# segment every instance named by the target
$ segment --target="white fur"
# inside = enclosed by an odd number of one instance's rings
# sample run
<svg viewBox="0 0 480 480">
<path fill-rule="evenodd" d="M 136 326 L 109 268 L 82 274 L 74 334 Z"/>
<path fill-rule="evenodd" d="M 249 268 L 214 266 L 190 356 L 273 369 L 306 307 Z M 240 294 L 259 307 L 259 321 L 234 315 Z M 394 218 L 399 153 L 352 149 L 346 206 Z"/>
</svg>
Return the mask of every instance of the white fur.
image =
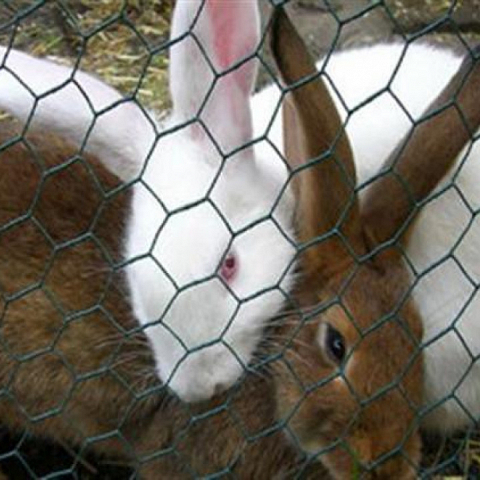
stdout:
<svg viewBox="0 0 480 480">
<path fill-rule="evenodd" d="M 147 331 L 157 358 L 159 373 L 183 398 L 194 399 L 210 395 L 218 385 L 228 386 L 242 373 L 242 363 L 248 362 L 259 339 L 264 321 L 281 308 L 282 296 L 276 288 L 244 303 L 238 301 L 263 288 L 274 287 L 280 282 L 287 293 L 293 282 L 290 272 L 284 276 L 292 259 L 292 247 L 270 219 L 236 237 L 234 245 L 241 263 L 241 275 L 232 286 L 233 294 L 213 275 L 232 237 L 216 210 L 207 201 L 169 217 L 152 194 L 158 195 L 167 210 L 172 212 L 205 196 L 221 162 L 218 151 L 208 141 L 200 146 L 184 130 L 160 137 L 143 177 L 136 190 L 127 249 L 129 258 L 144 255 L 131 265 L 129 276 L 135 313 L 142 324 L 154 323 Z M 476 321 L 477 297 L 474 286 L 480 277 L 477 247 L 479 243 L 480 227 L 453 187 L 424 208 L 416 227 L 407 254 L 419 277 L 413 293 L 424 321 L 425 334 L 426 400 L 431 406 L 455 393 L 455 398 L 442 403 L 425 421 L 429 427 L 452 429 L 466 425 L 468 418 L 459 406 L 460 401 L 476 419 L 480 416 L 480 364 L 472 362 L 466 348 L 475 356 L 480 354 L 480 322 Z M 449 51 L 411 43 L 398 72 L 396 68 L 404 48 L 400 43 L 351 50 L 332 56 L 325 69 L 342 98 L 331 92 L 344 119 L 350 111 L 347 129 L 354 151 L 360 183 L 374 173 L 412 125 L 410 118 L 417 120 L 459 67 L 461 59 Z M 282 150 L 281 123 L 278 119 L 269 127 L 280 96 L 279 88 L 271 86 L 252 98 L 254 138 L 267 138 L 256 145 L 256 162 L 247 150 L 225 169 L 211 196 L 235 231 L 268 213 L 285 179 L 285 169 L 271 144 Z M 136 115 L 125 117 L 120 107 L 111 110 L 115 122 L 99 125 L 98 140 L 90 145 L 123 178 L 131 178 L 133 172 L 137 173 L 144 160 L 146 147 L 151 142 L 151 126 Z M 81 141 L 85 127 L 91 120 L 80 96 L 71 89 L 64 92 L 66 103 L 57 92 L 50 100 L 52 108 L 43 110 L 37 122 L 47 127 L 62 128 L 69 137 Z M 60 83 L 63 69 L 43 60 L 36 60 L 11 50 L 7 61 L 23 81 L 42 91 Z M 480 155 L 475 144 L 454 182 L 473 210 L 480 205 L 480 172 L 477 163 Z M 0 70 L 0 106 L 23 118 L 31 111 L 30 96 L 12 80 L 5 81 L 6 73 Z M 102 83 L 78 71 L 74 74 L 86 84 L 97 86 L 88 95 L 97 95 L 101 106 L 118 100 L 118 94 Z M 276 209 L 276 218 L 290 236 L 291 230 L 288 201 Z M 229 129 L 220 133 L 222 150 L 227 150 L 241 140 L 228 138 Z M 206 277 L 206 281 L 178 294 L 173 283 L 182 286 Z M 185 83 L 195 97 L 203 87 L 189 80 Z M 143 146 L 137 147 L 127 131 L 135 131 Z M 186 120 L 174 113 L 167 126 Z M 110 155 L 119 149 L 122 162 L 116 164 Z M 210 344 L 185 356 L 186 349 L 201 347 L 204 341 Z M 156 263 L 161 262 L 171 275 L 169 280 Z M 162 222 L 166 222 L 157 242 L 153 240 Z M 357 111 L 359 104 L 378 93 L 376 97 Z M 213 126 L 207 114 L 206 125 L 214 130 L 225 125 Z M 451 174 L 439 188 L 449 185 Z M 470 276 L 470 281 L 461 271 L 460 264 Z M 192 17 L 184 12 L 187 23 Z M 455 321 L 456 330 L 448 330 Z M 162 323 L 154 324 L 163 315 Z"/>
<path fill-rule="evenodd" d="M 136 259 L 127 270 L 135 314 L 142 324 L 150 325 L 146 332 L 151 340 L 160 377 L 186 401 L 203 399 L 232 384 L 242 373 L 260 339 L 265 321 L 282 307 L 284 297 L 278 287 L 291 290 L 292 278 L 289 268 L 294 256 L 291 206 L 287 198 L 275 208 L 282 184 L 256 163 L 253 148 L 245 148 L 234 155 L 228 154 L 252 139 L 252 124 L 249 100 L 256 75 L 256 63 L 252 59 L 232 73 L 219 78 L 211 89 L 214 68 L 219 74 L 257 50 L 259 39 L 257 2 L 236 0 L 227 4 L 207 2 L 197 18 L 199 2 L 177 2 L 172 27 L 172 39 L 179 38 L 191 29 L 193 33 L 172 47 L 170 62 L 170 83 L 174 109 L 165 129 L 199 118 L 199 122 L 168 135 L 160 136 L 140 182 L 136 185 L 126 247 L 127 258 Z M 216 275 L 222 259 L 230 251 L 236 255 L 239 268 L 228 289 Z M 229 26 L 228 32 L 222 29 L 226 22 Z M 278 226 L 284 229 L 287 238 L 283 235 Z M 221 32 L 222 42 L 216 41 Z M 205 47 L 200 50 L 197 40 Z"/>
</svg>

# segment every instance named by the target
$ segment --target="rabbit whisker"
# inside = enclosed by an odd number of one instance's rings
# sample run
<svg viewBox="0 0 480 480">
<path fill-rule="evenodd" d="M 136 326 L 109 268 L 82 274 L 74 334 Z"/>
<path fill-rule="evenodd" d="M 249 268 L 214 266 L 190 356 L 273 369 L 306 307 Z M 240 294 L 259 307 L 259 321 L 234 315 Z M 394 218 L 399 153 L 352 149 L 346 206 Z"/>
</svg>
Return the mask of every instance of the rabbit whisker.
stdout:
<svg viewBox="0 0 480 480">
<path fill-rule="evenodd" d="M 288 349 L 288 354 L 293 356 L 299 361 L 311 369 L 315 368 L 314 367 L 313 365 L 304 358 L 296 351 L 292 349 Z M 267 345 L 271 345 L 273 347 L 282 348 L 280 349 L 285 349 L 285 347 L 277 342 L 273 340 L 269 340 Z"/>
</svg>

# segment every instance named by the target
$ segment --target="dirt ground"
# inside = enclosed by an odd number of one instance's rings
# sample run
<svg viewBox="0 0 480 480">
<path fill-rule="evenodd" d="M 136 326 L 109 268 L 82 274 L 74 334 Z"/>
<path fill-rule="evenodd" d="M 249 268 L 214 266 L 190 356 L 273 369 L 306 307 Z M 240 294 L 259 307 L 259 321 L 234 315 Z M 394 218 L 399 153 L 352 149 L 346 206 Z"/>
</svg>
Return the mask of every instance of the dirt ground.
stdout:
<svg viewBox="0 0 480 480">
<path fill-rule="evenodd" d="M 438 37 L 447 34 L 460 33 L 473 42 L 480 39 L 480 0 L 427 0 L 422 2 L 415 0 L 388 0 L 384 1 L 366 0 L 331 0 L 327 2 L 320 0 L 293 0 L 290 4 L 289 8 L 304 36 L 311 44 L 314 51 L 320 53 L 327 48 L 334 32 L 341 27 L 340 48 L 345 47 L 402 37 L 409 38 L 417 37 L 423 30 L 425 35 Z"/>
<path fill-rule="evenodd" d="M 291 0 L 288 4 L 287 9 L 314 56 L 321 57 L 335 45 L 336 50 L 371 44 L 380 41 L 408 40 L 413 41 L 425 40 L 448 44 L 457 49 L 462 49 L 462 42 L 472 47 L 480 43 L 480 0 L 428 0 L 424 1 L 410 0 L 388 0 L 384 1 L 366 0 Z M 270 0 L 260 0 L 264 18 L 268 18 L 271 9 Z"/>
</svg>

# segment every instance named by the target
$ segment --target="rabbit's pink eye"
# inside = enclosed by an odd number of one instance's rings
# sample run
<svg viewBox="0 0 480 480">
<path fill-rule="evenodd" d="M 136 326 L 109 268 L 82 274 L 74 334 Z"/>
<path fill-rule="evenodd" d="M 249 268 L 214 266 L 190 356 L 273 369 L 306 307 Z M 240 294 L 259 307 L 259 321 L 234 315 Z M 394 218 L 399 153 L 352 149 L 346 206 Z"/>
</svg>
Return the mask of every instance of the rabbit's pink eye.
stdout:
<svg viewBox="0 0 480 480">
<path fill-rule="evenodd" d="M 237 261 L 236 257 L 233 253 L 229 253 L 225 258 L 220 268 L 220 275 L 226 282 L 231 281 L 235 274 L 237 270 Z"/>
</svg>

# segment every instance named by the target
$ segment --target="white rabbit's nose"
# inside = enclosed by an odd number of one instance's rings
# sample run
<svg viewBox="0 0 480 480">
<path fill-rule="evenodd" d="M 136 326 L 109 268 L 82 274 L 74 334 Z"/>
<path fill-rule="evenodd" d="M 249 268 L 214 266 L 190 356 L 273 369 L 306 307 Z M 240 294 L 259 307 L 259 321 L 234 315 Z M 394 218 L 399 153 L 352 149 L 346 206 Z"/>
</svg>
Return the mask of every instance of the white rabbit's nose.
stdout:
<svg viewBox="0 0 480 480">
<path fill-rule="evenodd" d="M 229 385 L 228 385 L 221 383 L 217 383 L 214 387 L 214 395 L 217 395 L 221 393 L 227 389 L 228 389 Z"/>
<path fill-rule="evenodd" d="M 212 345 L 207 348 L 193 352 L 178 363 L 173 365 L 172 369 L 163 377 L 171 390 L 175 392 L 182 401 L 190 403 L 205 401 L 217 394 L 223 392 L 233 385 L 241 375 L 243 371 L 243 367 L 236 357 L 222 345 Z"/>
<path fill-rule="evenodd" d="M 177 384 L 175 389 L 177 394 L 181 399 L 183 401 L 189 403 L 195 403 L 207 400 L 226 389 L 228 385 L 217 383 L 213 383 L 205 378 L 203 382 L 199 377 L 197 382 L 190 383 L 190 385 L 182 387 Z"/>
<path fill-rule="evenodd" d="M 206 390 L 195 390 L 189 389 L 179 393 L 181 400 L 188 403 L 196 403 L 201 402 L 207 400 L 213 396 L 213 392 L 210 392 Z"/>
</svg>

